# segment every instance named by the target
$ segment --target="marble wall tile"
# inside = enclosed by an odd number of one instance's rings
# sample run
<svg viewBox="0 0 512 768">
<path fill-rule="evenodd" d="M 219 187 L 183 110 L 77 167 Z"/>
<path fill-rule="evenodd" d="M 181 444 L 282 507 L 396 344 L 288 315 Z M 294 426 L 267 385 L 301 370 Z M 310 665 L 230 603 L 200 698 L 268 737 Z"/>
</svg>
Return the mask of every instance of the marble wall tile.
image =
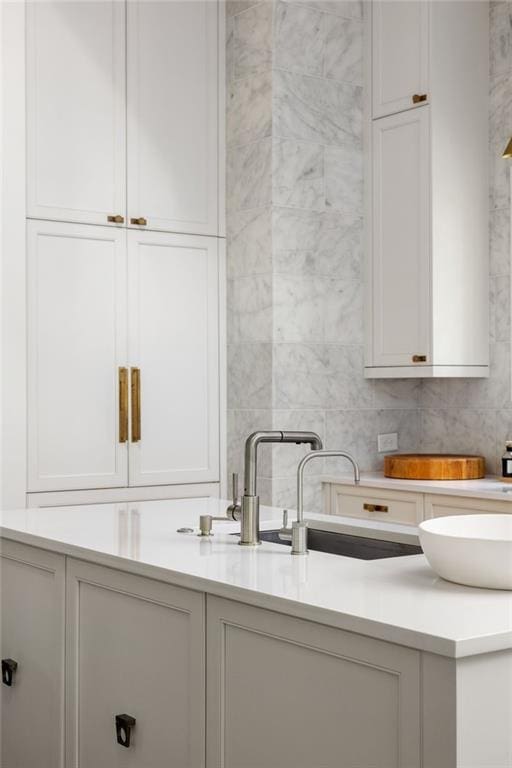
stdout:
<svg viewBox="0 0 512 768">
<path fill-rule="evenodd" d="M 266 409 L 272 401 L 272 345 L 268 343 L 258 344 L 244 343 L 240 344 L 228 345 L 227 352 L 227 363 L 230 374 L 228 379 L 227 400 L 229 409 Z"/>
<path fill-rule="evenodd" d="M 234 23 L 234 19 L 232 15 L 226 15 L 226 46 L 225 53 L 226 61 L 225 59 L 226 76 L 225 81 L 228 88 L 230 83 L 234 78 L 234 62 L 235 50 Z"/>
<path fill-rule="evenodd" d="M 272 269 L 272 213 L 270 207 L 243 211 L 229 211 L 227 226 L 227 267 L 228 277 L 239 277 L 260 274 L 270 273 Z"/>
<path fill-rule="evenodd" d="M 420 443 L 420 415 L 417 410 L 389 409 L 377 411 L 377 435 L 398 432 L 398 451 L 407 453 L 410 452 L 416 452 Z M 376 460 L 380 469 L 383 464 L 385 454 L 377 452 L 377 437 L 374 448 L 376 453 Z"/>
<path fill-rule="evenodd" d="M 491 292 L 491 305 L 492 311 L 491 316 L 492 324 L 491 329 L 492 339 L 497 342 L 506 342 L 510 341 L 511 287 L 511 279 L 509 275 L 505 275 L 491 278 L 492 287 Z"/>
<path fill-rule="evenodd" d="M 275 46 L 274 65 L 278 68 L 310 75 L 322 76 L 323 71 L 324 43 L 323 14 L 315 8 L 281 1 L 277 0 L 275 14 Z"/>
<path fill-rule="evenodd" d="M 323 19 L 325 38 L 324 77 L 363 86 L 363 39 L 362 22 L 357 19 L 345 19 L 329 14 L 324 14 Z"/>
<path fill-rule="evenodd" d="M 497 474 L 501 475 L 501 457 L 505 450 L 505 442 L 512 439 L 512 409 L 508 409 L 506 410 L 500 410 L 496 411 L 496 429 L 495 427 L 496 441 L 495 453 L 496 459 L 496 464 L 495 468 L 488 467 L 488 471 L 493 471 Z"/>
<path fill-rule="evenodd" d="M 233 81 L 228 88 L 227 123 L 226 134 L 229 154 L 229 146 L 239 146 L 271 136 L 272 130 L 272 76 L 269 71 L 256 76 Z"/>
<path fill-rule="evenodd" d="M 504 72 L 512 69 L 512 2 L 490 2 L 490 67 L 491 75 Z"/>
<path fill-rule="evenodd" d="M 323 411 L 319 410 L 274 410 L 273 423 L 276 430 L 299 430 L 316 432 L 325 441 L 325 416 Z M 272 465 L 273 477 L 292 477 L 295 481 L 299 462 L 310 450 L 308 445 L 283 444 L 283 445 L 272 445 Z M 311 463 L 306 471 L 312 475 L 321 475 L 324 469 L 323 463 L 319 458 Z"/>
<path fill-rule="evenodd" d="M 304 143 L 286 140 L 274 140 L 273 147 L 272 199 L 274 203 L 281 206 L 291 206 L 303 209 L 322 210 L 325 206 L 323 147 L 312 143 Z"/>
<path fill-rule="evenodd" d="M 337 344 L 359 345 L 363 343 L 363 290 L 361 282 L 338 280 L 327 280 L 324 309 L 325 316 L 324 331 L 324 341 Z"/>
<path fill-rule="evenodd" d="M 326 395 L 326 351 L 324 345 L 312 344 L 282 344 L 278 343 L 274 345 L 273 376 L 273 404 L 278 409 L 319 409 L 325 407 Z"/>
<path fill-rule="evenodd" d="M 359 144 L 362 128 L 362 88 L 358 86 L 281 71 L 275 71 L 273 83 L 273 128 L 275 137 L 309 141 L 330 145 Z"/>
<path fill-rule="evenodd" d="M 362 217 L 363 213 L 363 157 L 362 148 L 350 145 L 345 147 L 325 147 L 325 202 L 327 207 L 336 210 L 346 213 L 352 213 Z"/>
<path fill-rule="evenodd" d="M 362 19 L 363 13 L 363 0 L 283 0 L 289 4 L 298 4 L 313 8 L 327 13 L 331 13 L 346 18 L 353 18 Z"/>
<path fill-rule="evenodd" d="M 373 382 L 365 379 L 363 375 L 364 365 L 363 347 L 357 346 L 339 346 L 330 344 L 325 346 L 325 379 L 326 389 L 324 407 L 328 409 L 361 409 L 372 408 L 374 404 L 374 391 Z"/>
<path fill-rule="evenodd" d="M 258 4 L 262 2 L 262 0 L 226 0 L 226 16 L 232 16 L 241 13 Z"/>
<path fill-rule="evenodd" d="M 272 275 L 256 275 L 247 277 L 241 277 L 228 281 L 227 291 L 228 299 L 227 316 L 228 344 L 236 344 L 246 341 L 253 341 L 268 342 L 272 341 Z"/>
<path fill-rule="evenodd" d="M 241 147 L 233 147 L 228 154 L 227 167 L 227 204 L 230 210 L 233 211 L 263 207 L 271 204 L 272 198 L 272 138 L 267 138 Z"/>
<path fill-rule="evenodd" d="M 420 402 L 421 380 L 409 379 L 383 379 L 373 381 L 374 393 L 374 401 L 375 407 L 382 409 L 418 409 Z"/>
<path fill-rule="evenodd" d="M 272 501 L 273 505 L 281 509 L 296 510 L 297 498 L 296 479 L 292 477 L 287 478 L 274 478 L 272 484 Z M 321 513 L 323 508 L 322 497 L 322 485 L 319 477 L 310 475 L 305 473 L 305 478 L 303 494 L 303 505 L 305 513 Z M 289 515 L 289 524 L 294 519 L 292 514 Z"/>
<path fill-rule="evenodd" d="M 490 145 L 490 200 L 491 210 L 496 209 L 509 209 L 510 205 L 510 161 L 506 161 L 502 158 L 502 154 L 510 138 L 511 133 L 508 128 L 502 127 L 496 134 Z"/>
<path fill-rule="evenodd" d="M 434 451 L 451 452 L 476 453 L 484 455 L 488 466 L 491 470 L 495 467 L 496 460 L 495 419 L 495 410 L 487 409 L 447 408 L 449 409 L 425 409 L 421 413 L 422 450 L 428 452 Z"/>
<path fill-rule="evenodd" d="M 512 124 L 512 70 L 508 70 L 497 75 L 491 78 L 490 85 L 490 96 L 489 100 L 490 114 L 489 124 L 491 141 L 497 139 L 502 140 L 504 134 L 510 133 Z"/>
<path fill-rule="evenodd" d="M 511 250 L 510 221 L 511 217 L 509 207 L 504 209 L 491 211 L 490 218 L 490 275 L 509 275 L 511 272 Z"/>
<path fill-rule="evenodd" d="M 269 0 L 265 0 L 243 12 L 234 16 L 234 78 L 243 78 L 255 75 L 270 70 L 272 63 L 273 37 L 273 21 L 274 3 Z"/>
<path fill-rule="evenodd" d="M 374 470 L 377 466 L 376 444 L 377 436 L 377 425 L 378 413 L 374 410 L 341 410 L 326 412 L 326 447 L 332 449 L 338 449 L 346 451 L 352 454 L 360 466 L 361 470 Z M 337 473 L 350 471 L 350 465 L 344 463 L 340 464 L 340 460 L 326 460 L 326 473 Z"/>
</svg>

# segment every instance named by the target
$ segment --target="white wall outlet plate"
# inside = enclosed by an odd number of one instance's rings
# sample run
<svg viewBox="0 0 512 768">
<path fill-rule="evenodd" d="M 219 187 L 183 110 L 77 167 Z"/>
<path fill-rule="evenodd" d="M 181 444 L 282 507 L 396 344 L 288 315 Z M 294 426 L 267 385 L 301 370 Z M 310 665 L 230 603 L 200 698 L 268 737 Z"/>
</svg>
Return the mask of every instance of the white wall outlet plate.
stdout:
<svg viewBox="0 0 512 768">
<path fill-rule="evenodd" d="M 378 452 L 380 453 L 398 451 L 398 433 L 394 433 L 378 434 Z"/>
</svg>

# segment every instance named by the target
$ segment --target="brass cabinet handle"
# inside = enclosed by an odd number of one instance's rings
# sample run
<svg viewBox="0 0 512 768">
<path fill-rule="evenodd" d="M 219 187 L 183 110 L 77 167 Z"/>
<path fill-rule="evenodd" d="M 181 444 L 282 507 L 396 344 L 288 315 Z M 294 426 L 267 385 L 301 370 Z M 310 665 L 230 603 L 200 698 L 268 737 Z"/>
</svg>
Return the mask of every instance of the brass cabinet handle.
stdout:
<svg viewBox="0 0 512 768">
<path fill-rule="evenodd" d="M 412 362 L 416 363 L 425 362 L 427 361 L 427 356 L 425 355 L 413 355 L 412 358 Z"/>
<path fill-rule="evenodd" d="M 427 101 L 427 94 L 415 94 L 412 96 L 412 100 L 413 104 L 421 103 Z"/>
<path fill-rule="evenodd" d="M 128 439 L 128 371 L 126 367 L 119 367 L 118 371 L 119 393 L 119 443 L 125 443 Z"/>
<path fill-rule="evenodd" d="M 389 509 L 387 505 L 364 503 L 362 508 L 366 511 L 371 512 L 379 512 L 388 513 Z"/>
<path fill-rule="evenodd" d="M 121 215 L 108 215 L 107 217 L 107 221 L 112 223 L 123 224 L 125 220 L 123 216 Z"/>
<path fill-rule="evenodd" d="M 139 218 L 130 218 L 130 224 L 142 226 L 147 225 L 147 221 L 146 218 L 142 217 L 137 217 Z"/>
<path fill-rule="evenodd" d="M 131 367 L 131 443 L 139 442 L 141 439 L 141 388 L 140 369 L 137 367 Z"/>
</svg>

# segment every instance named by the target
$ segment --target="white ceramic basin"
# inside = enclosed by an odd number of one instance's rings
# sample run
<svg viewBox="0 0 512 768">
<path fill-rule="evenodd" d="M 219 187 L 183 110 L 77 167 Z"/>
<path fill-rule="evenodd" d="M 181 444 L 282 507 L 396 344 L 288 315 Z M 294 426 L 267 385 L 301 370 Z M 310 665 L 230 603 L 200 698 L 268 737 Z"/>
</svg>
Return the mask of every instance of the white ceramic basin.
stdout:
<svg viewBox="0 0 512 768">
<path fill-rule="evenodd" d="M 447 580 L 470 586 L 512 590 L 512 514 L 486 514 L 484 515 L 461 515 L 436 518 L 422 522 L 419 527 L 419 536 L 421 545 L 429 563 L 436 573 Z"/>
</svg>

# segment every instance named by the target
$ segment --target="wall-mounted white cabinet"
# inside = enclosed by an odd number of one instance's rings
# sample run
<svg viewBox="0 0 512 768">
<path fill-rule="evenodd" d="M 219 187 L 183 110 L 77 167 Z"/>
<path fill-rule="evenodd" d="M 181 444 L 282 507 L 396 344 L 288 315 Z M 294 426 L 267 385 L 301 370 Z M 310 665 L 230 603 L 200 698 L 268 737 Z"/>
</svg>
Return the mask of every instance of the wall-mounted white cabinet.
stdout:
<svg viewBox="0 0 512 768">
<path fill-rule="evenodd" d="M 220 241 L 215 238 L 120 230 L 76 224 L 33 221 L 28 224 L 28 440 L 29 492 L 211 482 L 219 482 L 219 357 L 220 353 L 219 308 Z"/>
<path fill-rule="evenodd" d="M 222 188 L 220 167 L 222 70 L 219 42 L 219 4 L 208 0 L 193 2 L 80 2 L 45 2 L 28 3 L 27 24 L 27 213 L 29 217 L 117 226 L 122 225 L 196 234 L 223 235 Z"/>
<path fill-rule="evenodd" d="M 488 307 L 488 12 L 485 4 L 469 2 L 375 3 L 371 5 L 368 22 L 369 53 L 373 64 L 373 105 L 367 104 L 370 161 L 367 165 L 367 272 L 366 301 L 367 335 L 365 373 L 367 378 L 420 377 L 484 377 L 488 375 L 489 352 Z M 410 92 L 425 90 L 426 99 L 414 105 Z M 407 31 L 422 43 L 409 46 Z"/>
</svg>

